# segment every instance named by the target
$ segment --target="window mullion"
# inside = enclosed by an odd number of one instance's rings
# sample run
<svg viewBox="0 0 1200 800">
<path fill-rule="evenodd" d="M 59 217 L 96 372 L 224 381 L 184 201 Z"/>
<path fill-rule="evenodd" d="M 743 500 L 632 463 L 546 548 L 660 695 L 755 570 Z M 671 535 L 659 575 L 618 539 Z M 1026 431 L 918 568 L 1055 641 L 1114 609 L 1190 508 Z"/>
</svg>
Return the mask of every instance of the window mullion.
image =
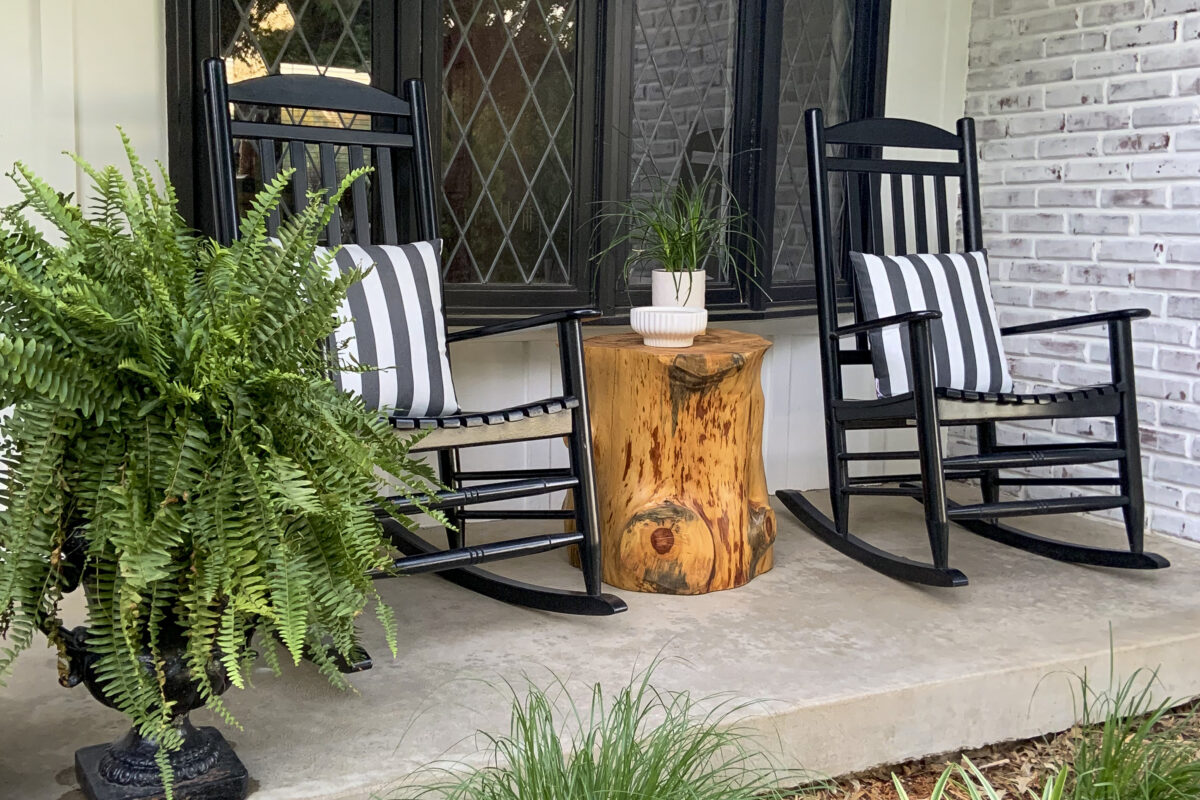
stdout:
<svg viewBox="0 0 1200 800">
<path fill-rule="evenodd" d="M 606 212 L 616 203 L 626 202 L 630 198 L 631 168 L 630 134 L 633 108 L 632 86 L 633 76 L 633 3 L 622 0 L 599 0 L 598 16 L 603 20 L 598 46 L 604 54 L 602 66 L 602 84 L 597 87 L 600 100 L 601 117 L 597 130 L 597 158 L 598 206 L 594 211 Z M 592 262 L 596 281 L 596 299 L 600 309 L 607 315 L 613 314 L 619 306 L 618 293 L 625 248 L 617 248 L 600 263 Z M 609 233 L 611 221 L 593 219 L 593 224 L 589 225 L 590 241 L 589 256 L 605 246 L 599 238 Z"/>
<path fill-rule="evenodd" d="M 739 15 L 733 122 L 734 131 L 731 173 L 734 195 L 742 211 L 746 213 L 754 235 L 754 267 L 747 258 L 738 257 L 742 296 L 752 310 L 762 310 L 767 304 L 766 289 L 770 287 L 772 242 L 774 235 L 775 181 L 783 4 L 766 0 L 741 0 Z"/>
</svg>

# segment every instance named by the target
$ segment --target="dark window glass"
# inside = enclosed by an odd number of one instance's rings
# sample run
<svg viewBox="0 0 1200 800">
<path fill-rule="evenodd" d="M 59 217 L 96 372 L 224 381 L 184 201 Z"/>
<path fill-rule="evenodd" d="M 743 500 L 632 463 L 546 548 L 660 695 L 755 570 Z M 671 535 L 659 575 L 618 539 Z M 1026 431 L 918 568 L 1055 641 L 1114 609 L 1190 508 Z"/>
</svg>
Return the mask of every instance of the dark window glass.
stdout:
<svg viewBox="0 0 1200 800">
<path fill-rule="evenodd" d="M 444 244 L 445 281 L 460 284 L 571 284 L 572 207 L 575 100 L 576 3 L 547 0 L 445 0 L 443 7 L 443 81 L 441 147 L 444 194 L 440 220 Z"/>
<path fill-rule="evenodd" d="M 273 74 L 322 74 L 370 84 L 371 80 L 371 0 L 220 0 L 219 14 L 222 51 L 230 83 Z M 239 118 L 334 127 L 370 127 L 371 120 L 350 114 L 299 109 L 240 107 L 233 109 Z M 244 214 L 256 193 L 262 188 L 261 155 L 257 141 L 236 140 L 234 150 L 239 209 Z M 280 168 L 302 167 L 312 188 L 320 187 L 318 145 L 306 145 L 303 157 L 294 159 L 289 145 L 276 145 L 273 162 Z M 345 147 L 334 147 L 335 172 L 339 180 L 349 172 L 349 156 Z M 345 239 L 352 240 L 350 197 L 344 198 L 342 219 Z M 286 195 L 280 206 L 285 217 L 292 207 Z M 364 161 L 370 167 L 370 153 L 366 153 Z"/>
<path fill-rule="evenodd" d="M 803 122 L 803 110 L 816 106 L 824 109 L 827 126 L 847 119 L 850 106 L 850 70 L 853 33 L 853 0 L 785 0 L 783 19 L 776 184 L 775 192 L 774 241 L 771 255 L 772 278 L 774 285 L 808 283 L 816 279 L 811 248 L 811 223 Z M 838 185 L 831 196 L 837 217 L 841 217 L 844 197 Z"/>
<path fill-rule="evenodd" d="M 370 25 L 370 1 L 364 0 L 219 0 L 219 13 L 222 54 L 227 60 L 227 73 L 231 82 L 270 74 L 305 73 L 328 74 L 369 83 L 371 70 Z"/>
<path fill-rule="evenodd" d="M 728 177 L 734 99 L 732 86 L 736 49 L 738 0 L 635 0 L 634 11 L 632 92 L 633 98 L 632 129 L 630 133 L 631 173 L 631 197 L 645 197 L 674 185 L 696 185 L 712 172 Z M 716 213 L 726 207 L 729 198 L 719 189 L 710 200 Z M 647 272 L 630 277 L 633 284 L 649 282 Z"/>
</svg>

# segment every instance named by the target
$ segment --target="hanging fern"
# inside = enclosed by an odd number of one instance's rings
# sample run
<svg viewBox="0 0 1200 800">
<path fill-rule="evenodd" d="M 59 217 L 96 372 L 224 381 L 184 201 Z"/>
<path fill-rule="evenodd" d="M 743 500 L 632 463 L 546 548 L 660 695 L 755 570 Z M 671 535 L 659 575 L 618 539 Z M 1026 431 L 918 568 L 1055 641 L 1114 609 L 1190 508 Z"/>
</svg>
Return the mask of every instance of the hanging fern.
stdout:
<svg viewBox="0 0 1200 800">
<path fill-rule="evenodd" d="M 147 738 L 177 746 L 159 657 L 168 638 L 181 638 L 190 670 L 209 706 L 228 719 L 209 671 L 217 661 L 235 686 L 245 685 L 250 632 L 258 630 L 277 668 L 271 637 L 278 637 L 293 662 L 314 653 L 323 671 L 338 683 L 328 644 L 350 661 L 357 617 L 373 603 L 394 655 L 397 637 L 394 618 L 365 573 L 390 564 L 392 556 L 372 507 L 386 495 L 422 498 L 435 488 L 429 468 L 409 456 L 410 442 L 327 379 L 337 355 L 322 345 L 336 328 L 339 303 L 358 273 L 328 280 L 328 263 L 313 259 L 314 248 L 340 197 L 361 172 L 353 172 L 331 198 L 316 195 L 269 240 L 265 224 L 289 183 L 286 171 L 261 192 L 242 225 L 242 238 L 227 248 L 193 235 L 178 214 L 173 189 L 139 162 L 125 138 L 130 173 L 79 163 L 95 187 L 88 213 L 18 163 L 11 175 L 24 200 L 0 212 L 0 407 L 13 407 L 0 426 L 0 680 L 39 630 L 67 654 L 58 603 L 82 571 L 88 612 L 87 646 L 105 692 Z M 138 658 L 149 650 L 159 664 L 154 675 Z M 392 477 L 382 488 L 376 468 Z"/>
</svg>

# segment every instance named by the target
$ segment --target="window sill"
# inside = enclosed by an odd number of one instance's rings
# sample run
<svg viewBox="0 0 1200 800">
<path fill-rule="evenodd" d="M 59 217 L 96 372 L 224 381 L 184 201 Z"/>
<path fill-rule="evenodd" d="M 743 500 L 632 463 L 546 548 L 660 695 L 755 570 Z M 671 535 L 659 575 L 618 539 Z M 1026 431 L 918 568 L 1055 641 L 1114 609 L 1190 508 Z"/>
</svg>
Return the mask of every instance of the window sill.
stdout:
<svg viewBox="0 0 1200 800">
<path fill-rule="evenodd" d="M 709 327 L 729 328 L 770 338 L 785 335 L 815 336 L 817 332 L 817 321 L 813 307 L 777 309 L 764 312 L 710 309 Z M 556 331 L 554 326 L 546 326 L 468 341 L 483 342 L 556 342 Z M 584 323 L 583 329 L 584 337 L 630 332 L 627 312 Z M 455 331 L 512 317 L 496 317 L 471 320 L 471 325 L 451 324 L 450 329 Z"/>
</svg>

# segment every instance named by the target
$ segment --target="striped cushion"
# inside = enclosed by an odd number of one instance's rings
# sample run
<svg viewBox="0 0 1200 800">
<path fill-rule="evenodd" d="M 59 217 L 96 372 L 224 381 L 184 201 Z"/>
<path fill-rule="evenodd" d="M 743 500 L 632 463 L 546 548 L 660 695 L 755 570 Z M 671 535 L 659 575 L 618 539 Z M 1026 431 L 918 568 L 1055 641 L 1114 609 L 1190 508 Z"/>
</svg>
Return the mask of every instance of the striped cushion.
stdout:
<svg viewBox="0 0 1200 800">
<path fill-rule="evenodd" d="M 1003 349 L 991 293 L 985 251 L 962 254 L 921 254 L 883 257 L 855 252 L 850 253 L 865 321 L 917 310 L 939 310 L 943 316 L 931 324 L 936 387 L 985 392 L 1011 392 L 1013 384 Z M 871 331 L 869 338 L 878 396 L 885 397 L 903 394 L 912 390 L 908 327 L 901 325 Z"/>
<path fill-rule="evenodd" d="M 345 353 L 352 363 L 377 367 L 378 371 L 337 373 L 334 377 L 340 388 L 360 395 L 368 408 L 405 416 L 434 417 L 456 413 L 459 409 L 451 380 L 442 307 L 439 258 L 441 240 L 396 246 L 370 246 L 346 245 L 337 250 L 330 268 L 345 273 L 357 267 L 369 271 L 363 280 L 350 286 L 339 313 L 340 325 L 333 335 L 336 343 L 349 343 Z"/>
</svg>

